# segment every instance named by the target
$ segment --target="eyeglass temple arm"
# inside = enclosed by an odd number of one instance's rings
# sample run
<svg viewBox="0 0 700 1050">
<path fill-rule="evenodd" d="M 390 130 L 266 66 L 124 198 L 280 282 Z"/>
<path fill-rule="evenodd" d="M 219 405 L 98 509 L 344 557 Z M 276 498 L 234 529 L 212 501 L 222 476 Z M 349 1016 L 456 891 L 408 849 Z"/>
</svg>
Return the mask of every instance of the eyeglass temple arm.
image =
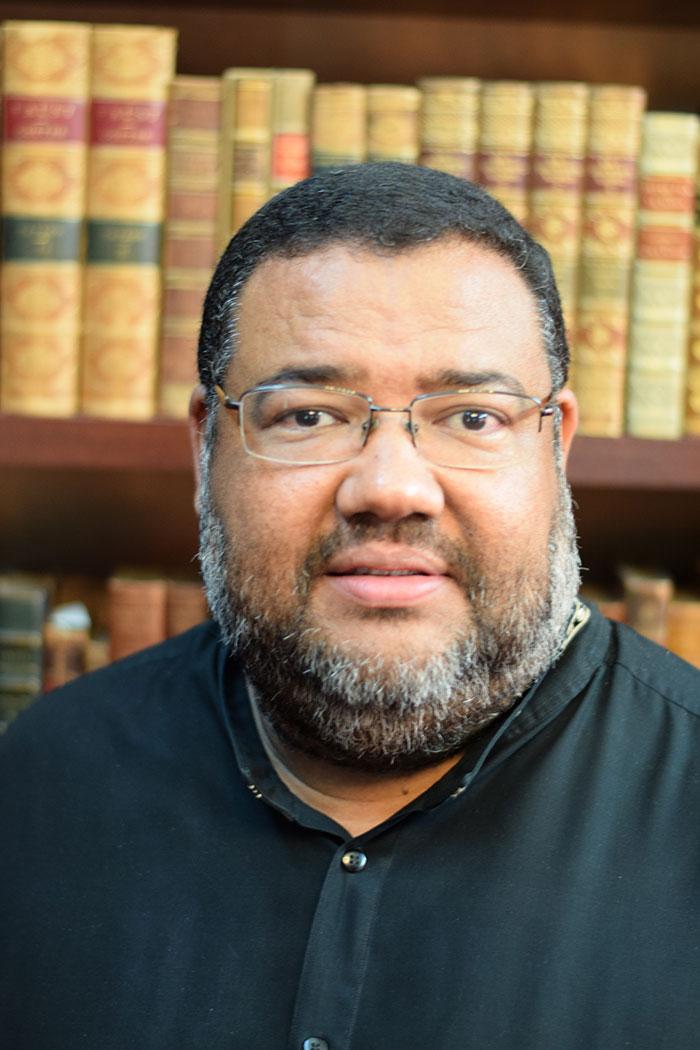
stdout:
<svg viewBox="0 0 700 1050">
<path fill-rule="evenodd" d="M 236 401 L 229 397 L 220 385 L 214 383 L 214 390 L 225 408 L 239 410 L 240 408 L 240 402 Z"/>
</svg>

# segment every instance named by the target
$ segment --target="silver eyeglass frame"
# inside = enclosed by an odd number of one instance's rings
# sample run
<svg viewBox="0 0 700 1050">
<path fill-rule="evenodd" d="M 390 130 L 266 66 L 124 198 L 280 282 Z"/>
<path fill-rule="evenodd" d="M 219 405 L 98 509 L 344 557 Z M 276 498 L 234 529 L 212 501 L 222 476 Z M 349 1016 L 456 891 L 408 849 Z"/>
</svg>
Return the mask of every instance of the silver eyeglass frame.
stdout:
<svg viewBox="0 0 700 1050">
<path fill-rule="evenodd" d="M 408 420 L 405 427 L 410 435 L 413 446 L 420 452 L 416 442 L 417 427 L 413 424 L 412 411 L 415 403 L 435 398 L 463 394 L 485 393 L 518 397 L 531 402 L 533 411 L 538 410 L 538 434 L 542 429 L 542 419 L 556 415 L 560 408 L 559 402 L 553 401 L 554 391 L 542 398 L 513 391 L 466 388 L 443 390 L 416 395 L 406 407 L 398 408 L 377 405 L 370 395 L 347 388 L 288 382 L 282 383 L 257 385 L 244 391 L 237 400 L 229 396 L 220 384 L 214 384 L 213 388 L 223 407 L 238 412 L 240 434 L 245 452 L 253 458 L 295 466 L 328 465 L 349 461 L 362 452 L 366 445 L 370 434 L 376 425 L 379 413 L 408 414 Z M 353 454 L 342 459 L 304 461 L 286 460 L 260 454 L 250 449 L 246 439 L 243 422 L 242 403 L 246 395 L 307 386 L 312 389 L 362 398 L 367 403 L 368 411 L 367 423 L 363 427 L 364 436 L 361 446 Z M 461 469 L 468 470 L 479 469 L 470 466 L 448 465 L 433 463 L 446 469 Z M 434 462 L 426 457 L 427 462 Z"/>
</svg>

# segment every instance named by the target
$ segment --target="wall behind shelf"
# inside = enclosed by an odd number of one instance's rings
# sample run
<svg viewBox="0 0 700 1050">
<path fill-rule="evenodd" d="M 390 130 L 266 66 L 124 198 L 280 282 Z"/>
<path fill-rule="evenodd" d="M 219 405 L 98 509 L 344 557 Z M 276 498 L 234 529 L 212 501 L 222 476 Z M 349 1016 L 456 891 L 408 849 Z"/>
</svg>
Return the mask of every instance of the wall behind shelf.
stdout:
<svg viewBox="0 0 700 1050">
<path fill-rule="evenodd" d="M 366 82 L 410 82 L 422 75 L 450 74 L 535 79 L 580 79 L 590 82 L 640 83 L 648 88 L 651 107 L 700 111 L 700 25 L 687 27 L 546 20 L 527 18 L 470 18 L 464 16 L 393 12 L 240 8 L 223 8 L 215 4 L 141 7 L 127 3 L 49 3 L 27 0 L 23 3 L 0 3 L 0 18 L 70 18 L 78 20 L 129 22 L 165 22 L 181 29 L 178 69 L 183 73 L 217 74 L 230 65 L 311 66 L 322 80 L 348 79 Z"/>
</svg>

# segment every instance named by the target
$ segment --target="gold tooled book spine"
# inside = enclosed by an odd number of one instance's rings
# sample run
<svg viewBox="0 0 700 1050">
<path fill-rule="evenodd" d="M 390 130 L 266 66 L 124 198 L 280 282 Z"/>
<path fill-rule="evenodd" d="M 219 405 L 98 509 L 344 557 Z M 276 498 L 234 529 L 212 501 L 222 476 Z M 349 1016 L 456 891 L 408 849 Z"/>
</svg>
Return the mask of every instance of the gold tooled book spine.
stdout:
<svg viewBox="0 0 700 1050">
<path fill-rule="evenodd" d="M 688 435 L 700 436 L 700 177 L 696 185 L 696 214 L 694 231 L 692 292 L 687 364 L 685 420 L 685 431 Z"/>
<path fill-rule="evenodd" d="M 642 88 L 611 85 L 591 87 L 584 193 L 578 300 L 574 339 L 572 347 L 572 384 L 579 400 L 580 432 L 584 434 L 615 437 L 623 433 L 630 280 L 634 253 L 637 204 L 637 164 L 646 94 Z"/>
<path fill-rule="evenodd" d="M 366 122 L 367 104 L 367 88 L 358 84 L 336 83 L 317 85 L 314 92 L 312 116 L 312 168 L 314 173 L 343 167 L 365 161 L 367 150 Z"/>
<path fill-rule="evenodd" d="M 163 297 L 158 390 L 158 412 L 164 416 L 183 419 L 187 416 L 189 397 L 197 379 L 197 342 L 203 302 L 217 257 L 216 231 L 218 195 L 221 92 L 221 79 L 217 77 L 177 76 L 171 84 L 168 114 L 166 218 L 163 251 Z"/>
<path fill-rule="evenodd" d="M 477 153 L 478 149 L 481 82 L 475 78 L 428 77 L 417 81 L 422 94 L 420 126 L 420 164 L 474 181 L 477 175 Z"/>
<path fill-rule="evenodd" d="M 685 386 L 691 298 L 695 196 L 700 120 L 696 115 L 679 113 L 648 113 L 644 119 L 640 167 L 639 206 L 636 254 L 633 268 L 627 394 L 627 431 L 637 437 L 676 439 L 683 435 L 685 416 Z"/>
<path fill-rule="evenodd" d="M 570 82 L 537 84 L 532 157 L 528 228 L 549 253 L 557 282 L 569 339 L 573 336 L 575 315 L 581 230 L 589 89 L 586 84 Z"/>
<path fill-rule="evenodd" d="M 395 85 L 370 85 L 367 90 L 367 161 L 396 161 L 416 164 L 419 156 L 419 118 L 421 97 L 418 88 Z"/>
<path fill-rule="evenodd" d="M 272 136 L 269 192 L 270 196 L 308 177 L 311 171 L 310 138 L 311 107 L 316 75 L 311 70 L 289 69 L 277 71 L 274 79 L 272 109 Z"/>
<path fill-rule="evenodd" d="M 478 172 L 478 181 L 502 203 L 522 223 L 527 222 L 529 178 L 533 128 L 534 97 L 534 85 L 526 82 L 512 81 L 485 81 L 482 87 L 482 96 Z"/>
<path fill-rule="evenodd" d="M 3 229 L 0 337 L 0 407 L 2 411 L 49 416 L 69 416 L 77 412 L 83 242 L 83 221 L 87 151 L 87 112 L 91 27 L 80 23 L 10 21 L 5 23 L 2 86 L 4 105 L 2 171 Z"/>
<path fill-rule="evenodd" d="M 165 143 L 168 88 L 174 74 L 176 33 L 174 29 L 151 26 L 97 25 L 93 33 L 91 124 L 91 143 L 88 167 L 87 226 L 88 241 L 84 296 L 83 370 L 80 405 L 85 414 L 130 419 L 147 419 L 155 414 L 161 285 L 161 248 L 165 198 Z"/>
<path fill-rule="evenodd" d="M 236 67 L 225 71 L 222 79 L 221 142 L 222 160 L 220 173 L 218 249 L 223 250 L 231 237 L 252 214 L 268 200 L 270 193 L 270 175 L 272 132 L 272 108 L 275 73 L 273 69 Z"/>
</svg>

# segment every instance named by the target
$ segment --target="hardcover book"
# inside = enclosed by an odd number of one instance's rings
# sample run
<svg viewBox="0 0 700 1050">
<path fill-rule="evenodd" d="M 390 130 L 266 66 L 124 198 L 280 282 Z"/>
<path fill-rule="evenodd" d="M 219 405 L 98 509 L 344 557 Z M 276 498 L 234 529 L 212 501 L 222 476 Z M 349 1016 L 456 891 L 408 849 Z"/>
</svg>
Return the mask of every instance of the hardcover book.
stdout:
<svg viewBox="0 0 700 1050">
<path fill-rule="evenodd" d="M 571 82 L 537 84 L 529 209 L 527 226 L 549 253 L 557 282 L 569 339 L 573 337 L 576 307 L 581 230 L 589 89 L 586 84 Z"/>
<path fill-rule="evenodd" d="M 646 95 L 642 88 L 613 85 L 591 87 L 584 192 L 578 303 L 572 354 L 572 382 L 579 401 L 580 420 L 579 429 L 582 434 L 616 437 L 623 433 L 630 284 L 634 254 L 637 205 L 637 165 Z"/>
<path fill-rule="evenodd" d="M 275 71 L 271 69 L 237 68 L 224 71 L 222 82 L 221 139 L 221 158 L 218 221 L 218 250 L 223 251 L 230 238 L 251 215 L 266 202 L 270 194 L 270 171 L 272 151 L 272 114 Z"/>
<path fill-rule="evenodd" d="M 477 168 L 481 82 L 477 78 L 459 77 L 425 77 L 417 82 L 422 94 L 420 124 L 420 164 L 472 181 L 476 180 Z"/>
<path fill-rule="evenodd" d="M 628 363 L 627 431 L 636 437 L 676 439 L 682 436 L 685 422 L 686 362 L 689 331 L 693 252 L 693 234 L 700 120 L 693 114 L 653 112 L 645 115 L 640 160 L 639 210 L 636 254 L 632 280 L 630 337 Z"/>
<path fill-rule="evenodd" d="M 167 196 L 163 259 L 163 298 L 158 391 L 158 410 L 160 415 L 186 419 L 190 394 L 197 381 L 197 344 L 203 301 L 217 258 L 216 232 L 218 195 L 221 80 L 217 77 L 177 76 L 171 84 L 168 117 L 167 157 Z"/>
<path fill-rule="evenodd" d="M 85 414 L 143 420 L 155 414 L 161 285 L 161 247 L 165 197 L 165 138 L 168 89 L 174 73 L 176 34 L 174 29 L 151 26 L 98 25 L 93 32 L 91 139 L 88 167 L 87 223 L 87 254 L 84 301 L 83 369 L 81 407 Z"/>
<path fill-rule="evenodd" d="M 90 25 L 78 23 L 11 21 L 4 25 L 2 190 L 3 212 L 1 312 L 0 319 L 0 407 L 3 411 L 48 416 L 70 416 L 77 411 L 83 241 L 83 219 L 87 147 L 87 98 L 89 79 Z"/>
<path fill-rule="evenodd" d="M 528 82 L 514 81 L 484 81 L 482 89 L 481 120 L 479 148 L 478 181 L 502 203 L 523 224 L 527 223 L 528 211 L 529 177 L 532 145 L 534 102 L 534 85 Z"/>
<path fill-rule="evenodd" d="M 367 113 L 367 89 L 361 84 L 334 83 L 317 85 L 314 92 L 312 119 L 312 168 L 315 173 L 366 161 L 367 153 L 366 117 Z"/>
<path fill-rule="evenodd" d="M 395 85 L 370 85 L 367 90 L 367 161 L 396 161 L 415 164 L 418 160 L 420 146 L 419 135 L 420 92 L 418 88 Z"/>
</svg>

